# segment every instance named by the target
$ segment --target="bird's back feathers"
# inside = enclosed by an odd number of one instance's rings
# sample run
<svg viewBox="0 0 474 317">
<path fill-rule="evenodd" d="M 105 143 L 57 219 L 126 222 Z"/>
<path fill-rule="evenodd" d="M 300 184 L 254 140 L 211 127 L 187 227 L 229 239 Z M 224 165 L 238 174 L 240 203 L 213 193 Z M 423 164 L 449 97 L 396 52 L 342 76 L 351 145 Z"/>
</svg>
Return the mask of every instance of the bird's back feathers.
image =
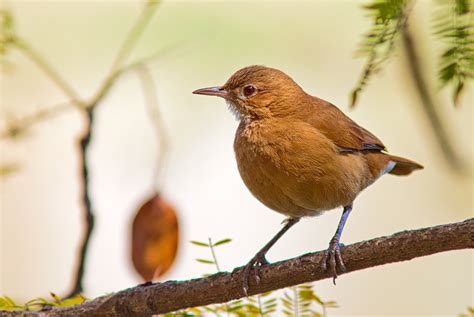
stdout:
<svg viewBox="0 0 474 317">
<path fill-rule="evenodd" d="M 385 145 L 373 134 L 359 125 L 347 116 L 338 108 L 332 104 L 322 99 L 309 95 L 305 102 L 299 106 L 302 110 L 299 119 L 308 123 L 318 130 L 335 144 L 340 149 L 342 153 L 354 153 L 358 152 L 365 156 L 370 171 L 374 180 L 380 176 L 385 170 L 390 161 L 396 163 L 388 173 L 396 175 L 408 175 L 413 171 L 424 167 L 415 162 L 401 157 L 389 155 L 385 153 L 386 149 Z"/>
<path fill-rule="evenodd" d="M 302 119 L 314 127 L 331 140 L 339 147 L 344 150 L 362 151 L 367 150 L 376 150 L 381 151 L 386 149 L 384 144 L 377 137 L 367 130 L 363 128 L 347 116 L 338 108 L 332 104 L 324 100 L 308 95 L 310 97 L 304 108 Z"/>
</svg>

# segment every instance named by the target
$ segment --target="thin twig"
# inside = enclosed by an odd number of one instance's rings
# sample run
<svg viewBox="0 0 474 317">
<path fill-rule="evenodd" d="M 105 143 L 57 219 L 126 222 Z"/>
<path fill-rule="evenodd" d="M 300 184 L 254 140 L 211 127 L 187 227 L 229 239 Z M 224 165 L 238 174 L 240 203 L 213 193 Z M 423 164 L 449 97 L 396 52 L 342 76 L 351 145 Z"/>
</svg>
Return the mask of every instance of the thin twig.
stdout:
<svg viewBox="0 0 474 317">
<path fill-rule="evenodd" d="M 180 41 L 171 45 L 167 47 L 162 48 L 144 57 L 142 57 L 138 60 L 130 63 L 120 68 L 119 72 L 123 73 L 131 69 L 135 69 L 143 65 L 151 66 L 152 63 L 161 60 L 161 61 L 166 59 L 167 55 L 171 55 L 175 57 L 181 54 L 191 53 L 197 44 L 193 45 L 187 45 L 190 44 L 184 41 Z"/>
<path fill-rule="evenodd" d="M 115 80 L 117 78 L 123 73 L 123 64 L 125 63 L 134 47 L 151 19 L 156 9 L 159 2 L 154 0 L 149 0 L 145 5 L 145 7 L 130 30 L 117 55 L 108 74 L 105 78 L 97 91 L 88 103 L 88 107 L 95 107 L 109 91 Z"/>
<path fill-rule="evenodd" d="M 60 90 L 69 98 L 71 102 L 79 106 L 83 105 L 78 94 L 68 82 L 56 71 L 52 65 L 29 45 L 24 41 L 20 39 L 16 38 L 13 42 L 18 49 L 26 56 L 47 75 L 50 80 L 55 83 Z"/>
<path fill-rule="evenodd" d="M 69 101 L 62 102 L 55 105 L 49 106 L 44 109 L 17 120 L 13 120 L 7 123 L 7 127 L 4 131 L 0 131 L 0 139 L 14 138 L 32 126 L 52 116 L 72 108 L 75 102 L 73 99 Z M 144 58 L 129 64 L 116 71 L 114 76 L 108 77 L 109 82 L 107 86 L 101 85 L 102 91 L 96 93 L 94 101 L 87 102 L 85 108 L 87 108 L 87 104 L 91 104 L 100 102 L 102 98 L 106 95 L 113 84 L 121 75 L 139 69 L 144 69 L 149 73 L 147 65 L 157 59 L 172 51 L 175 47 L 162 49 Z M 148 103 L 149 108 L 154 127 L 158 129 L 163 126 L 160 111 L 159 113 L 157 98 L 152 96 L 152 94 L 156 95 L 156 89 L 152 86 L 146 88 L 144 87 L 146 98 L 151 100 L 156 98 L 156 102 Z M 160 133 L 160 153 L 165 153 L 168 147 L 168 139 L 164 128 L 159 132 L 163 134 L 163 138 Z M 160 162 L 165 160 L 164 155 L 159 156 Z M 151 74 L 146 75 L 141 78 L 145 77 L 149 78 L 153 81 Z"/>
<path fill-rule="evenodd" d="M 0 132 L 0 139 L 6 139 L 15 138 L 21 135 L 35 124 L 45 119 L 55 115 L 63 112 L 72 108 L 73 101 L 61 103 L 42 109 L 35 113 L 24 117 L 20 119 L 14 119 L 7 122 L 5 130 Z"/>
<path fill-rule="evenodd" d="M 162 180 L 167 156 L 167 152 L 169 147 L 169 139 L 168 134 L 164 126 L 164 123 L 159 108 L 158 97 L 153 77 L 151 73 L 145 64 L 136 64 L 136 70 L 140 80 L 144 95 L 149 117 L 151 121 L 152 125 L 155 130 L 155 135 L 158 140 L 158 150 L 156 162 L 153 175 L 153 185 L 158 192 L 162 184 L 157 180 Z"/>
<path fill-rule="evenodd" d="M 142 11 L 136 22 L 130 30 L 117 55 L 112 65 L 110 73 L 114 73 L 122 66 L 129 56 L 132 50 L 136 45 L 136 44 L 156 10 L 159 1 L 150 0 L 146 2 L 145 7 Z"/>
<path fill-rule="evenodd" d="M 208 238 L 209 245 L 212 256 L 213 259 L 216 266 L 216 269 L 219 274 L 221 272 L 217 259 L 212 242 L 211 238 Z"/>
</svg>

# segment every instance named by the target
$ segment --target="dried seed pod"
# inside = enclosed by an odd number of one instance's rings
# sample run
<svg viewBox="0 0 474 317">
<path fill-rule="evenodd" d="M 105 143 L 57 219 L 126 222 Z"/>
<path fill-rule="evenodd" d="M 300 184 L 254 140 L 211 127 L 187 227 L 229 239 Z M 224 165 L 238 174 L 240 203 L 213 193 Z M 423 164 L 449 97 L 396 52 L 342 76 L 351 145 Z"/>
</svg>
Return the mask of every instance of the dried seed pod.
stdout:
<svg viewBox="0 0 474 317">
<path fill-rule="evenodd" d="M 179 235 L 178 221 L 175 208 L 170 205 L 161 195 L 156 194 L 146 201 L 139 209 L 133 221 L 132 236 L 132 259 L 135 269 L 145 281 L 150 281 L 158 279 L 161 276 L 171 267 L 175 259 L 178 247 Z"/>
</svg>

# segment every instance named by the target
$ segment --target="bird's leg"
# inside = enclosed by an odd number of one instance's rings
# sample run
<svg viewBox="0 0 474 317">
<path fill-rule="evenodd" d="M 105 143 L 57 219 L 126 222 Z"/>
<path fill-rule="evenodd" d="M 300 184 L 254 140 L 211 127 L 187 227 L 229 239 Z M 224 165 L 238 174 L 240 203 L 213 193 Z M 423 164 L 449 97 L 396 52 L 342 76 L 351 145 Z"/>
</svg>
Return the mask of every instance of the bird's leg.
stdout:
<svg viewBox="0 0 474 317">
<path fill-rule="evenodd" d="M 352 205 L 348 205 L 350 206 L 345 206 L 338 226 L 335 234 L 331 240 L 328 248 L 325 252 L 323 260 L 321 264 L 323 271 L 327 270 L 328 263 L 333 276 L 333 281 L 334 285 L 337 277 L 337 269 L 343 272 L 346 270 L 342 257 L 340 249 L 340 245 L 339 241 L 346 221 L 352 209 Z"/>
<path fill-rule="evenodd" d="M 299 218 L 288 218 L 285 225 L 261 250 L 247 263 L 243 270 L 243 290 L 246 296 L 249 288 L 249 281 L 250 271 L 254 268 L 254 273 L 255 279 L 258 285 L 260 278 L 259 274 L 260 270 L 260 267 L 269 263 L 266 259 L 265 256 L 268 251 L 285 233 L 289 229 L 301 219 Z"/>
</svg>

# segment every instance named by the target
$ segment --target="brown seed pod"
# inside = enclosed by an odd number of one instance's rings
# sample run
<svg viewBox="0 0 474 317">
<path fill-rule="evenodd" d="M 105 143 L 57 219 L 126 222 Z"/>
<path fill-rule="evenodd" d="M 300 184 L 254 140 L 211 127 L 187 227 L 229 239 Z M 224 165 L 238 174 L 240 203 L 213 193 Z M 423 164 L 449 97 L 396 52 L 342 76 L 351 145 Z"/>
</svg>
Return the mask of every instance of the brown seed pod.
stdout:
<svg viewBox="0 0 474 317">
<path fill-rule="evenodd" d="M 136 270 L 146 282 L 158 279 L 161 276 L 171 267 L 175 259 L 178 247 L 179 235 L 178 221 L 175 208 L 168 203 L 161 195 L 157 194 L 149 199 L 141 206 L 136 215 L 133 222 L 132 233 L 132 258 L 133 264 Z"/>
</svg>

